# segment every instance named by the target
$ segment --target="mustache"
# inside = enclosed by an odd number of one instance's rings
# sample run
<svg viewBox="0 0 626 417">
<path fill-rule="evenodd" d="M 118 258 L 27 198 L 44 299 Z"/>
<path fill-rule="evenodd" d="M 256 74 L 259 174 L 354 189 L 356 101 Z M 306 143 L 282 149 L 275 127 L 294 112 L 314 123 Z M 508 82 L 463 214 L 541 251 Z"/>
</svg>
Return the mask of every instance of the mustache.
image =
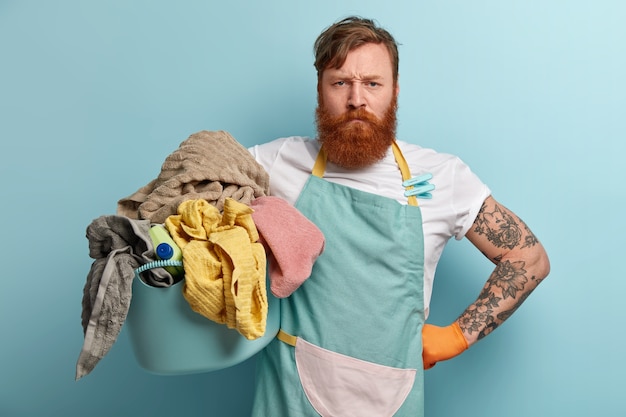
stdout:
<svg viewBox="0 0 626 417">
<path fill-rule="evenodd" d="M 374 124 L 381 122 L 375 115 L 362 108 L 351 110 L 347 112 L 334 118 L 333 122 L 339 124 L 346 123 L 351 121 L 358 120 Z"/>
</svg>

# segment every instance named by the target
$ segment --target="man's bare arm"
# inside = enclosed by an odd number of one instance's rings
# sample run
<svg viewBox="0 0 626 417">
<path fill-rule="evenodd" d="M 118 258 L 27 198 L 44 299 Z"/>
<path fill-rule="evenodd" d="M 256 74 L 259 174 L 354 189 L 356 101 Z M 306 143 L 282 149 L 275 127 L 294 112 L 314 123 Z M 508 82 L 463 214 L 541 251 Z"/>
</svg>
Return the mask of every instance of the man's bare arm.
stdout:
<svg viewBox="0 0 626 417">
<path fill-rule="evenodd" d="M 542 245 L 526 224 L 516 215 L 490 196 L 485 201 L 471 229 L 467 232 L 466 237 L 486 256 L 496 265 L 475 302 L 470 305 L 460 316 L 457 321 L 470 346 L 493 331 L 514 313 L 543 279 L 548 275 L 550 268 L 548 257 Z"/>
</svg>

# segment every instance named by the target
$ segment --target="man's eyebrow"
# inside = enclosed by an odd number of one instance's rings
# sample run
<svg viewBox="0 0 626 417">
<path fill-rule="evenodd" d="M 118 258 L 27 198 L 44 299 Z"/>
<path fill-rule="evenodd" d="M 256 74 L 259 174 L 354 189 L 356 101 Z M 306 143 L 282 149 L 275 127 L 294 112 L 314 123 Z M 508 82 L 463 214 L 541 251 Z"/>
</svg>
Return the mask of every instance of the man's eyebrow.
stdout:
<svg viewBox="0 0 626 417">
<path fill-rule="evenodd" d="M 335 70 L 335 72 L 330 74 L 332 77 L 339 78 L 351 79 L 370 80 L 378 80 L 383 79 L 383 76 L 376 74 L 353 74 L 341 71 L 342 70 Z"/>
</svg>

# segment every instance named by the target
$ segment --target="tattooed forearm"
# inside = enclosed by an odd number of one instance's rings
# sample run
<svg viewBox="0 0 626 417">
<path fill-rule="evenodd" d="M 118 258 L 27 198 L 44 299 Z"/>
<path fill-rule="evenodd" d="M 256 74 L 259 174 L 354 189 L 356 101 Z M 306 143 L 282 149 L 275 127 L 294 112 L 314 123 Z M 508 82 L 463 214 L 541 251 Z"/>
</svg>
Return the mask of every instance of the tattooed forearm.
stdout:
<svg viewBox="0 0 626 417">
<path fill-rule="evenodd" d="M 506 260 L 497 265 L 489 281 L 495 286 L 500 288 L 504 299 L 508 297 L 515 299 L 518 291 L 523 291 L 528 280 L 524 267 L 525 263 L 522 261 L 515 261 L 513 262 Z"/>
<path fill-rule="evenodd" d="M 501 322 L 503 322 L 509 318 L 526 299 L 530 294 L 531 293 L 524 293 L 517 301 L 515 305 L 513 307 L 498 314 L 497 317 Z"/>
<path fill-rule="evenodd" d="M 500 322 L 503 322 L 509 318 L 528 297 L 531 293 L 541 282 L 544 278 L 539 279 L 534 275 L 530 278 L 529 285 L 525 287 L 525 292 L 522 292 L 514 305 L 510 308 L 499 313 L 498 313 L 497 317 Z"/>
<path fill-rule="evenodd" d="M 483 337 L 497 327 L 494 311 L 499 305 L 501 298 L 497 296 L 487 288 L 484 288 L 476 302 L 467 308 L 463 314 L 459 317 L 458 321 L 462 331 L 471 335 L 478 332 L 478 339 Z"/>
<path fill-rule="evenodd" d="M 466 333 L 472 335 L 477 333 L 477 340 L 481 339 L 497 328 L 513 314 L 522 304 L 543 279 L 539 279 L 535 276 L 526 278 L 523 262 L 513 262 L 505 261 L 497 267 L 475 302 L 467 308 L 458 320 L 461 329 Z"/>
<path fill-rule="evenodd" d="M 498 264 L 477 299 L 459 318 L 459 323 L 463 331 L 471 335 L 477 332 L 479 340 L 494 330 L 513 313 L 526 298 L 535 286 L 536 282 L 529 285 L 535 279 L 530 279 L 526 276 L 525 263 L 521 261 L 511 261 L 505 260 Z"/>
</svg>

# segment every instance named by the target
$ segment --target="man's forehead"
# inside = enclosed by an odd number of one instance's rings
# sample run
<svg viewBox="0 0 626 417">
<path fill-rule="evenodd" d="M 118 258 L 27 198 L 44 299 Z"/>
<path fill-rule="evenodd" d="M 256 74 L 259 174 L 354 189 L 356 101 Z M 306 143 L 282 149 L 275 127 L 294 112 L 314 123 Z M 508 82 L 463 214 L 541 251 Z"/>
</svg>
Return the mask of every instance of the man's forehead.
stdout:
<svg viewBox="0 0 626 417">
<path fill-rule="evenodd" d="M 352 50 L 348 53 L 344 61 L 339 68 L 332 66 L 326 68 L 323 72 L 336 76 L 352 77 L 361 79 L 382 78 L 392 76 L 393 71 L 391 57 L 386 47 L 381 44 L 368 43 Z"/>
</svg>

